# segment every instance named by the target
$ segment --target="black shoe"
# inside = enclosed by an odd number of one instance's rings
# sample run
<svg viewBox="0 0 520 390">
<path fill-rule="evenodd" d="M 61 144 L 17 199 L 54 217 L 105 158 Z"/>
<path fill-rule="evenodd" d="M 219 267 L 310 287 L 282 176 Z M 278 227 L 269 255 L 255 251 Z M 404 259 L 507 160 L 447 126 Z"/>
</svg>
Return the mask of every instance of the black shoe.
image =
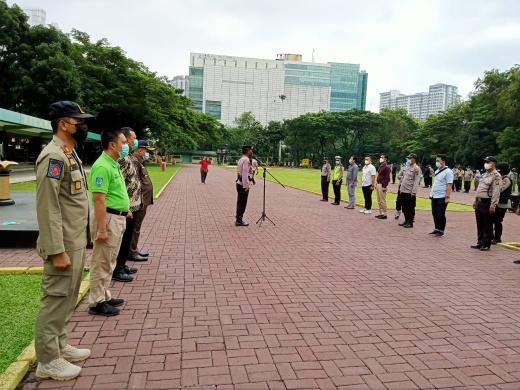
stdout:
<svg viewBox="0 0 520 390">
<path fill-rule="evenodd" d="M 125 273 L 130 275 L 133 274 L 137 273 L 138 269 L 136 268 L 130 267 L 125 265 L 124 267 L 124 271 Z"/>
<path fill-rule="evenodd" d="M 148 257 L 145 257 L 138 254 L 139 255 L 132 256 L 127 259 L 129 260 L 139 262 L 143 262 L 148 261 Z"/>
<path fill-rule="evenodd" d="M 147 252 L 137 252 L 137 253 L 139 256 L 148 258 L 149 257 L 149 253 Z"/>
<path fill-rule="evenodd" d="M 404 226 L 403 227 L 408 223 L 406 221 L 402 223 L 397 224 L 400 226 Z"/>
<path fill-rule="evenodd" d="M 334 205 L 338 205 L 341 203 L 333 202 L 330 204 Z"/>
<path fill-rule="evenodd" d="M 328 199 L 320 199 L 320 201 L 324 202 L 328 202 Z"/>
<path fill-rule="evenodd" d="M 88 311 L 89 314 L 93 315 L 110 316 L 114 316 L 119 314 L 120 310 L 117 308 L 111 305 L 107 302 L 100 302 L 94 307 L 90 307 Z"/>
<path fill-rule="evenodd" d="M 378 215 L 376 216 L 375 217 L 375 218 L 380 219 L 387 219 L 387 216 L 385 215 Z"/>
<path fill-rule="evenodd" d="M 249 224 L 243 221 L 236 221 L 235 226 L 238 226 L 245 227 L 249 226 Z"/>
<path fill-rule="evenodd" d="M 402 226 L 405 228 L 413 228 L 413 224 L 409 223 L 407 223 Z"/>
<path fill-rule="evenodd" d="M 116 271 L 118 272 L 114 272 L 112 276 L 112 280 L 118 281 L 121 282 L 131 282 L 133 281 L 133 277 L 123 271 Z"/>
<path fill-rule="evenodd" d="M 436 230 L 431 231 L 433 232 L 427 233 L 431 235 L 435 235 L 440 231 Z"/>
<path fill-rule="evenodd" d="M 515 264 L 520 264 L 520 260 L 516 260 L 512 262 Z"/>
<path fill-rule="evenodd" d="M 480 249 L 480 251 L 488 251 L 490 250 L 490 246 L 481 246 Z"/>
<path fill-rule="evenodd" d="M 110 300 L 105 303 L 107 303 L 112 306 L 115 307 L 121 306 L 125 302 L 124 299 L 118 298 L 111 298 Z"/>
<path fill-rule="evenodd" d="M 495 244 L 500 243 L 503 241 L 499 240 L 493 239 L 491 242 L 492 245 L 497 245 Z"/>
<path fill-rule="evenodd" d="M 483 246 L 481 244 L 477 244 L 475 245 L 471 245 L 470 248 L 475 249 L 479 249 Z"/>
</svg>

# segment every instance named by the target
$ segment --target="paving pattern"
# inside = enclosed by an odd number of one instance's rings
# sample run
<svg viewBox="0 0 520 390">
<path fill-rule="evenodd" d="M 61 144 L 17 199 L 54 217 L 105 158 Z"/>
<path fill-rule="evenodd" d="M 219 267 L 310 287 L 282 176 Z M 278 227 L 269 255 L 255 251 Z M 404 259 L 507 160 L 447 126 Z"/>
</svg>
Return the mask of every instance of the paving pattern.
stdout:
<svg viewBox="0 0 520 390">
<path fill-rule="evenodd" d="M 261 211 L 261 183 L 252 190 L 245 219 L 253 223 L 247 228 L 237 228 L 233 225 L 235 201 L 234 172 L 212 167 L 205 185 L 201 184 L 197 167 L 184 166 L 150 211 L 142 235 L 143 247 L 153 253 L 149 262 L 136 264 L 139 270 L 133 283 L 114 283 L 113 292 L 127 301 L 118 317 L 104 318 L 88 316 L 85 302 L 79 306 L 70 323 L 71 344 L 92 348 L 92 357 L 84 363 L 81 377 L 71 382 L 38 381 L 30 373 L 22 387 L 26 389 L 64 388 L 71 389 L 174 389 L 178 388 L 243 389 L 409 389 L 459 388 L 520 389 L 520 267 L 511 263 L 520 253 L 496 247 L 485 253 L 469 249 L 476 233 L 473 213 L 449 213 L 447 236 L 437 239 L 426 234 L 433 228 L 429 212 L 417 212 L 415 229 L 401 229 L 393 219 L 384 221 L 319 201 L 319 196 L 267 183 L 267 213 L 277 224 L 264 223 L 259 229 L 254 223 Z M 0 250 L 0 264 L 31 263 L 39 261 L 32 251 Z M 520 216 L 506 215 L 504 239 L 520 241 Z"/>
</svg>

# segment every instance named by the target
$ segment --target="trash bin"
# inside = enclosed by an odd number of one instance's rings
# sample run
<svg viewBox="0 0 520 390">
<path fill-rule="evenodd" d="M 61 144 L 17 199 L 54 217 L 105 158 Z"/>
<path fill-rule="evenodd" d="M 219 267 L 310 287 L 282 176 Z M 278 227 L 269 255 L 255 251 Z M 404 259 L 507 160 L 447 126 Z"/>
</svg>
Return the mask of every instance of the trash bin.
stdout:
<svg viewBox="0 0 520 390">
<path fill-rule="evenodd" d="M 161 165 L 161 170 L 164 171 L 165 171 L 166 167 L 167 162 L 166 164 L 166 162 L 161 162 L 160 167 Z"/>
</svg>

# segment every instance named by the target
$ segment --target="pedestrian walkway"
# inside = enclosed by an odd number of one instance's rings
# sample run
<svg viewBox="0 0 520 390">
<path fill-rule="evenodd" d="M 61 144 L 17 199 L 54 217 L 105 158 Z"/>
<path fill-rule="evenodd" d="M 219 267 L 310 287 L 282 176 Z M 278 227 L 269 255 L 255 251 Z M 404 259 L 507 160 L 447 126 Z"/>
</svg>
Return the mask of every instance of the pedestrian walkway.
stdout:
<svg viewBox="0 0 520 390">
<path fill-rule="evenodd" d="M 276 227 L 265 222 L 260 229 L 253 223 L 261 213 L 261 183 L 252 189 L 245 219 L 253 224 L 247 228 L 234 227 L 235 174 L 229 170 L 211 167 L 206 184 L 201 184 L 197 166 L 184 166 L 148 213 L 142 233 L 143 248 L 152 252 L 149 262 L 135 264 L 140 269 L 133 284 L 114 283 L 113 292 L 127 301 L 118 317 L 104 318 L 88 316 L 85 302 L 79 306 L 70 323 L 71 344 L 92 348 L 92 357 L 84 363 L 81 377 L 71 382 L 39 381 L 30 373 L 22 389 L 62 388 L 67 389 L 174 389 L 184 387 L 215 389 L 298 389 L 317 388 L 392 389 L 470 387 L 492 389 L 516 389 L 520 387 L 520 267 L 511 263 L 518 253 L 495 247 L 488 253 L 470 250 L 476 231 L 472 213 L 449 213 L 447 235 L 441 239 L 428 236 L 432 224 L 429 212 L 418 212 L 414 229 L 400 229 L 394 220 L 379 221 L 375 218 L 318 201 L 315 195 L 267 183 L 267 215 L 275 221 Z M 507 239 L 520 238 L 520 217 L 507 215 L 503 234 Z M 17 251 L 9 251 L 9 257 L 13 262 Z"/>
</svg>

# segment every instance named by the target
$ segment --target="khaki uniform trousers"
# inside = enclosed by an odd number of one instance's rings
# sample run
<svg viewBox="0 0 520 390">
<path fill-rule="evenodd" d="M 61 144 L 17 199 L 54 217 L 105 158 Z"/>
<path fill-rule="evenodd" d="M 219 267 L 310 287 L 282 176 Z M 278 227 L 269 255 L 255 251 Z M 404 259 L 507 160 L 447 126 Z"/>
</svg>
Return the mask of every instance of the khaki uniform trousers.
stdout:
<svg viewBox="0 0 520 390">
<path fill-rule="evenodd" d="M 62 271 L 55 268 L 50 258 L 45 259 L 42 281 L 42 297 L 39 312 L 36 318 L 35 329 L 35 348 L 37 360 L 43 364 L 48 363 L 60 357 L 63 349 L 67 343 L 67 337 L 66 326 L 72 315 L 76 306 L 85 260 L 85 248 L 74 250 L 66 250 L 71 262 L 71 266 Z"/>
<path fill-rule="evenodd" d="M 383 187 L 381 183 L 378 183 L 376 187 L 378 203 L 379 209 L 382 214 L 386 214 L 387 212 L 386 192 L 383 191 Z"/>
<path fill-rule="evenodd" d="M 90 283 L 89 303 L 92 308 L 98 303 L 111 300 L 111 294 L 109 290 L 113 272 L 116 265 L 117 256 L 121 245 L 122 237 L 126 227 L 126 217 L 113 214 L 107 213 L 107 229 L 108 239 L 105 241 L 96 241 L 97 231 L 97 224 L 94 217 L 91 225 L 92 229 L 93 249 L 91 262 Z"/>
</svg>

